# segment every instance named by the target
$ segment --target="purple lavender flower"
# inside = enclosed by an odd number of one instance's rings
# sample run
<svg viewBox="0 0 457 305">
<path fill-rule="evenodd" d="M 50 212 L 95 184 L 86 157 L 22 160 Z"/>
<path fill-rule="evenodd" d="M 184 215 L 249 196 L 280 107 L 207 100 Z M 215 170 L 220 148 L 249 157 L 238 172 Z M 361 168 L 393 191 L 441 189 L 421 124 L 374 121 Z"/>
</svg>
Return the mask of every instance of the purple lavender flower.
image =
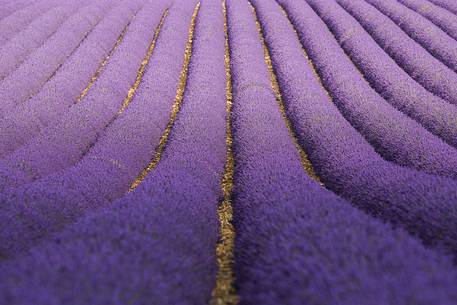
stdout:
<svg viewBox="0 0 457 305">
<path fill-rule="evenodd" d="M 17 11 L 4 19 L 0 20 L 0 46 L 4 45 L 8 41 L 14 37 L 17 34 L 29 27 L 31 23 L 45 14 L 49 11 L 54 7 L 56 7 L 57 1 L 40 1 L 33 5 L 31 5 Z M 2 7 L 7 4 L 2 3 Z M 63 1 L 65 5 L 66 1 Z"/>
<path fill-rule="evenodd" d="M 0 80 L 2 80 L 18 68 L 33 51 L 39 47 L 57 30 L 61 23 L 71 15 L 76 8 L 76 5 L 67 5 L 65 6 L 55 7 L 45 14 L 32 22 L 25 30 L 20 32 L 9 41 L 0 47 Z"/>
<path fill-rule="evenodd" d="M 457 41 L 456 41 L 424 17 L 404 6 L 396 1 L 388 0 L 365 0 L 375 7 L 381 12 L 387 16 L 393 21 L 406 33 L 435 57 L 445 64 L 451 69 L 457 72 Z"/>
<path fill-rule="evenodd" d="M 307 302 L 318 304 L 406 304 L 412 300 L 419 304 L 433 303 L 450 304 L 455 296 L 452 286 L 455 281 L 453 271 L 442 277 L 448 263 L 438 262 L 435 255 L 401 231 L 393 231 L 387 226 L 370 218 L 307 177 L 301 165 L 300 160 L 280 113 L 263 57 L 263 52 L 250 8 L 244 1 L 229 1 L 228 5 L 234 96 L 233 114 L 236 166 L 234 197 L 234 222 L 236 231 L 235 268 L 241 304 L 302 304 Z M 271 45 L 275 45 L 277 64 L 281 61 L 282 74 L 291 75 L 295 69 L 306 71 L 307 64 L 290 25 L 273 1 L 253 1 L 258 11 L 260 21 Z M 430 283 L 436 283 L 432 278 L 437 279 L 445 288 L 438 293 L 422 282 L 427 276 L 419 270 L 427 270 L 431 262 L 434 266 Z M 307 73 L 298 73 L 289 79 L 299 78 L 292 84 L 309 84 L 304 80 L 305 76 L 319 88 L 309 69 Z M 296 86 L 286 88 L 287 92 L 296 91 Z M 310 102 L 316 98 L 310 91 Z M 401 280 L 406 273 L 409 281 Z M 333 105 L 327 102 L 326 106 L 331 109 Z M 308 104 L 302 108 L 309 111 Z M 401 270 L 392 266 L 401 266 Z M 308 112 L 311 117 L 314 112 Z"/>
<path fill-rule="evenodd" d="M 452 0 L 228 0 L 223 2 L 208 0 L 81 0 L 0 0 L 0 304 L 23 305 L 186 304 L 237 305 L 278 304 L 455 305 L 457 298 L 457 88 L 456 26 L 457 8 Z"/>
<path fill-rule="evenodd" d="M 79 11 L 59 27 L 58 31 L 47 40 L 41 47 L 34 51 L 22 65 L 0 83 L 0 95 L 2 99 L 0 106 L 0 119 L 4 116 L 18 105 L 26 100 L 36 93 L 47 80 L 52 77 L 55 72 L 74 51 L 100 20 L 112 4 L 107 0 L 100 0 L 88 6 L 81 8 Z"/>
<path fill-rule="evenodd" d="M 22 304 L 34 297 L 37 303 L 57 304 L 68 298 L 75 304 L 122 304 L 132 299 L 138 304 L 147 304 L 152 299 L 161 304 L 208 304 L 215 279 L 216 267 L 215 248 L 218 236 L 217 205 L 221 195 L 220 181 L 225 159 L 225 106 L 224 37 L 221 4 L 213 1 L 203 1 L 198 14 L 185 94 L 181 109 L 176 119 L 161 161 L 139 187 L 108 208 L 86 217 L 47 244 L 33 249 L 29 255 L 3 265 L 1 270 L 5 280 L 0 283 L 1 301 L 7 300 L 11 304 Z M 169 12 L 169 24 L 163 33 L 167 39 L 172 32 L 174 22 L 174 31 L 181 32 L 181 22 L 187 21 L 186 33 L 195 2 L 177 0 Z M 9 281 L 19 276 L 17 270 L 32 270 L 36 276 L 21 279 L 18 286 Z M 168 39 L 163 42 L 163 52 L 170 43 Z M 71 282 L 73 289 L 67 289 L 66 285 Z M 155 66 L 162 66 L 158 57 Z M 42 277 L 48 280 L 36 282 Z M 205 89 L 208 84 L 212 90 Z"/>
<path fill-rule="evenodd" d="M 133 17 L 145 1 L 129 1 L 114 7 L 100 23 L 94 29 L 87 38 L 68 60 L 62 65 L 56 73 L 40 90 L 35 96 L 20 104 L 6 116 L 0 120 L 0 128 L 4 131 L 0 139 L 0 156 L 4 156 L 12 152 L 29 141 L 62 115 L 74 104 L 81 100 L 81 96 L 84 91 L 86 96 L 90 89 L 89 84 L 93 85 L 100 76 L 113 53 L 122 41 Z"/>
<path fill-rule="evenodd" d="M 432 22 L 439 27 L 450 36 L 457 40 L 457 16 L 456 16 L 447 10 L 439 6 L 434 4 L 427 0 L 399 0 L 400 3 L 420 14 Z"/>
<path fill-rule="evenodd" d="M 357 20 L 386 52 L 410 75 L 418 82 L 433 93 L 455 104 L 457 103 L 457 87 L 453 84 L 457 83 L 457 74 L 429 53 L 405 33 L 388 17 L 384 15 L 371 5 L 361 0 L 348 1 L 346 0 L 337 0 L 337 2 Z"/>
<path fill-rule="evenodd" d="M 32 0 L 28 0 L 8 1 L 4 0 L 6 1 L 2 1 L 1 6 L 2 4 L 2 9 L 0 12 L 0 21 L 2 21 L 7 18 L 11 16 L 22 9 L 32 5 L 33 1 Z"/>
<path fill-rule="evenodd" d="M 96 140 L 98 136 L 109 123 L 116 118 L 130 89 L 136 81 L 138 70 L 154 38 L 154 31 L 165 8 L 165 2 L 150 2 L 138 14 L 129 27 L 122 44 L 117 48 L 102 74 L 85 97 L 83 101 L 74 105 L 57 121 L 43 130 L 38 136 L 24 146 L 5 158 L 0 163 L 1 180 L 0 187 L 5 188 L 15 186 L 34 181 L 40 178 L 66 168 L 74 164 L 82 158 Z"/>
<path fill-rule="evenodd" d="M 451 12 L 455 14 L 457 14 L 457 4 L 455 1 L 451 0 L 427 0 L 441 7 L 446 9 Z"/>
</svg>

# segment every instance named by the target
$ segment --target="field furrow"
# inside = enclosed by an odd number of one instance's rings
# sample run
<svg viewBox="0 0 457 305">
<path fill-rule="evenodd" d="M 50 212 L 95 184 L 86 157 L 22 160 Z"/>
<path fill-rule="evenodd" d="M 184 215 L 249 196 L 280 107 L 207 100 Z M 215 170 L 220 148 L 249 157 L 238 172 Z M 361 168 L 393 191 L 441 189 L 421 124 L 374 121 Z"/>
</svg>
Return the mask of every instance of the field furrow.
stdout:
<svg viewBox="0 0 457 305">
<path fill-rule="evenodd" d="M 451 103 L 457 104 L 457 88 L 454 84 L 457 83 L 457 73 L 456 73 L 434 57 L 405 33 L 391 20 L 376 9 L 376 8 L 362 0 L 351 1 L 343 0 L 337 0 L 338 3 L 357 20 L 381 47 L 412 77 L 431 92 L 447 100 Z"/>
<path fill-rule="evenodd" d="M 455 72 L 457 72 L 457 41 L 444 32 L 430 21 L 396 1 L 386 0 L 382 1 L 376 0 L 365 0 L 368 2 L 393 21 L 406 33 L 414 40 L 423 47 L 431 54 L 442 62 Z"/>
<path fill-rule="evenodd" d="M 374 147 L 376 151 L 386 159 L 402 165 L 411 167 L 431 173 L 455 178 L 457 173 L 457 151 L 429 132 L 421 125 L 396 109 L 388 103 L 370 87 L 369 83 L 351 61 L 341 48 L 331 33 L 308 5 L 303 5 L 304 12 L 300 19 L 304 22 L 300 25 L 299 33 L 302 42 L 326 88 L 332 97 L 335 104 L 344 116 Z M 336 4 L 331 1 L 310 1 L 315 9 L 322 8 L 327 4 Z"/>
<path fill-rule="evenodd" d="M 57 3 L 52 1 L 42 1 L 32 5 L 24 8 L 12 14 L 5 19 L 0 21 L 0 46 L 3 47 L 3 45 L 25 29 L 29 28 L 31 24 L 39 18 L 41 18 L 55 7 Z"/>
<path fill-rule="evenodd" d="M 27 60 L 22 63 L 20 67 L 13 72 L 0 83 L 0 95 L 2 98 L 2 103 L 0 103 L 0 117 L 1 119 L 17 106 L 36 94 L 46 81 L 53 77 L 56 72 L 63 63 L 80 45 L 100 20 L 110 5 L 108 0 L 102 0 L 81 9 L 64 23 L 59 28 L 56 33 L 49 38 L 41 47 L 30 54 Z"/>
<path fill-rule="evenodd" d="M 81 103 L 74 104 L 58 121 L 44 129 L 37 137 L 7 157 L 0 161 L 0 167 L 3 188 L 17 186 L 25 183 L 34 181 L 74 164 L 82 158 L 97 140 L 98 136 L 130 103 L 143 75 L 144 70 L 152 53 L 154 33 L 158 25 L 164 9 L 165 2 L 150 3 L 140 11 L 130 26 L 122 43 L 111 59 L 104 72 Z M 114 77 L 117 81 L 113 82 Z"/>
<path fill-rule="evenodd" d="M 15 70 L 27 59 L 28 55 L 45 43 L 45 41 L 57 31 L 61 23 L 71 15 L 76 8 L 75 5 L 68 5 L 66 6 L 56 7 L 31 23 L 25 30 L 21 32 L 0 48 L 0 82 Z"/>
<path fill-rule="evenodd" d="M 133 18 L 141 7 L 144 1 L 132 1 L 113 8 L 69 59 L 65 62 L 53 78 L 46 82 L 37 94 L 25 102 L 17 106 L 11 113 L 0 120 L 0 127 L 5 131 L 0 139 L 0 156 L 4 156 L 12 152 L 29 141 L 42 130 L 61 116 L 74 104 L 81 101 L 87 94 L 103 71 L 110 58 L 123 40 L 126 32 Z"/>
<path fill-rule="evenodd" d="M 17 305 L 169 305 L 322 305 L 457 305 L 457 40 L 457 7 L 454 0 L 85 0 L 0 0 L 0 304 Z"/>
<path fill-rule="evenodd" d="M 243 304 L 300 304 L 301 300 L 313 300 L 317 303 L 330 303 L 352 304 L 353 298 L 350 294 L 341 295 L 338 291 L 348 291 L 344 286 L 354 280 L 362 284 L 373 283 L 374 290 L 365 285 L 363 290 L 376 300 L 386 302 L 395 302 L 383 293 L 390 283 L 384 282 L 379 274 L 392 269 L 378 265 L 379 270 L 365 269 L 359 265 L 356 271 L 351 267 L 359 255 L 365 260 L 376 259 L 378 250 L 383 252 L 386 265 L 398 263 L 398 258 L 394 253 L 406 244 L 399 231 L 391 231 L 384 225 L 374 221 L 328 191 L 322 188 L 306 174 L 292 140 L 288 136 L 288 132 L 278 108 L 266 64 L 260 60 L 263 53 L 252 13 L 248 5 L 242 1 L 230 1 L 228 5 L 229 35 L 231 46 L 233 81 L 233 113 L 235 166 L 234 205 L 236 286 Z M 264 1 L 253 1 L 259 12 L 260 22 L 269 37 L 281 40 L 287 23 L 277 21 L 282 14 L 278 7 Z M 357 246 L 358 241 L 374 236 L 381 236 L 373 247 Z M 410 297 L 407 289 L 396 295 L 396 301 L 402 303 Z M 371 304 L 370 299 L 355 293 L 358 303 Z M 332 267 L 343 255 L 345 263 L 339 264 L 337 271 Z M 267 26 L 269 16 L 277 17 Z M 452 291 L 442 300 L 452 299 Z M 386 244 L 392 252 L 383 251 Z M 415 241 L 409 239 L 408 243 L 420 245 Z M 344 247 L 346 256 L 337 247 Z M 281 193 L 276 191 L 278 184 L 282 189 Z M 283 50 L 292 50 L 288 45 Z M 281 59 L 291 58 L 290 54 Z M 417 261 L 412 264 L 423 264 Z M 289 35 L 293 33 L 289 27 Z M 412 287 L 410 291 L 418 291 Z M 392 277 L 399 279 L 397 274 Z"/>
<path fill-rule="evenodd" d="M 419 122 L 428 130 L 441 138 L 452 146 L 457 147 L 457 107 L 438 97 L 429 92 L 416 82 L 389 57 L 364 30 L 357 21 L 334 2 L 315 2 L 315 8 L 320 17 L 326 24 L 341 47 L 376 92 L 397 109 Z M 372 117 L 368 121 L 373 122 Z M 396 134 L 404 139 L 407 138 Z"/>
<path fill-rule="evenodd" d="M 369 213 L 392 223 L 403 226 L 414 235 L 419 236 L 427 243 L 447 249 L 448 252 L 455 253 L 457 244 L 457 236 L 454 235 L 453 222 L 448 220 L 457 216 L 455 203 L 457 194 L 455 187 L 456 181 L 427 174 L 390 163 L 380 157 L 374 150 L 339 113 L 328 98 L 322 99 L 325 95 L 322 88 L 316 91 L 315 86 L 306 88 L 302 82 L 301 86 L 295 87 L 295 91 L 284 89 L 287 105 L 291 104 L 289 112 L 298 134 L 319 176 L 327 187 Z M 311 41 L 306 34 L 317 28 L 311 22 L 321 22 L 306 3 L 297 3 L 287 0 L 278 0 L 284 7 L 298 33 L 302 43 Z M 279 81 L 285 85 L 292 84 L 292 77 Z M 414 218 L 410 218 L 410 212 L 414 210 Z M 319 41 L 323 40 L 324 35 L 319 35 Z M 303 94 L 300 90 L 305 90 L 309 95 Z"/>
<path fill-rule="evenodd" d="M 447 34 L 457 40 L 457 17 L 453 14 L 445 9 L 427 0 L 398 0 L 401 4 L 423 16 L 440 28 Z"/>
<path fill-rule="evenodd" d="M 31 0 L 20 0 L 16 1 L 3 1 L 2 5 L 2 9 L 0 12 L 0 21 L 12 15 L 16 12 L 31 5 L 32 5 L 33 1 Z"/>
<path fill-rule="evenodd" d="M 457 3 L 456 3 L 452 0 L 427 0 L 451 12 L 456 15 L 457 15 Z"/>
</svg>

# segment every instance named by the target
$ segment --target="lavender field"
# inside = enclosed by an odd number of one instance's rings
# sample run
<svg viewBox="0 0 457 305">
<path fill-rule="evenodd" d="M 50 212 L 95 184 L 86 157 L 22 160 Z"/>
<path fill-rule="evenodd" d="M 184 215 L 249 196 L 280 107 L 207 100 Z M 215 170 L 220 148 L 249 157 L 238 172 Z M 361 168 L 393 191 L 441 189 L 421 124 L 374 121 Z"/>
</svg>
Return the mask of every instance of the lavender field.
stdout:
<svg viewBox="0 0 457 305">
<path fill-rule="evenodd" d="M 0 304 L 11 305 L 358 305 L 457 305 L 457 0 L 4 0 L 0 0 Z"/>
</svg>

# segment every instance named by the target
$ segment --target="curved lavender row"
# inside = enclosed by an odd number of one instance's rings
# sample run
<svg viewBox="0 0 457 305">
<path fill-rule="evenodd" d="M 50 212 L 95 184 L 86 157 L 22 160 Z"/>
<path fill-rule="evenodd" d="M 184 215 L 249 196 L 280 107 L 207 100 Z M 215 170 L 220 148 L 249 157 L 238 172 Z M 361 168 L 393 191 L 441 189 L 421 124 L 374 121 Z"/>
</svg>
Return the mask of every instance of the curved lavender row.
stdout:
<svg viewBox="0 0 457 305">
<path fill-rule="evenodd" d="M 76 102 L 78 97 L 85 88 L 91 78 L 98 70 L 100 65 L 117 46 L 118 40 L 133 16 L 144 0 L 123 2 L 111 10 L 107 15 L 94 29 L 87 38 L 69 59 L 60 67 L 55 76 L 51 78 L 35 96 L 18 106 L 0 121 L 0 128 L 3 132 L 0 138 L 0 158 L 12 152 L 30 140 L 51 123 L 68 110 L 68 108 Z"/>
<path fill-rule="evenodd" d="M 98 192 L 97 196 L 112 200 L 122 195 L 129 187 L 141 171 L 147 167 L 153 157 L 152 154 L 161 141 L 162 134 L 167 127 L 177 89 L 180 85 L 180 77 L 184 59 L 183 54 L 188 39 L 189 25 L 195 4 L 191 2 L 181 9 L 181 5 L 176 4 L 167 16 L 163 27 L 160 31 L 155 48 L 141 83 L 130 106 L 114 121 L 104 130 L 94 145 L 85 155 L 82 161 L 78 163 L 76 167 L 89 169 L 111 161 L 117 164 L 122 171 L 111 177 L 105 177 L 107 192 Z M 115 190 L 111 189 L 114 181 L 122 186 Z M 135 147 L 134 153 L 130 150 Z"/>
<path fill-rule="evenodd" d="M 58 31 L 47 40 L 45 44 L 31 54 L 27 60 L 16 70 L 0 83 L 0 119 L 4 116 L 18 105 L 34 95 L 48 79 L 52 77 L 55 72 L 74 51 L 78 48 L 80 44 L 100 20 L 113 3 L 108 0 L 100 0 L 95 3 L 81 9 L 61 26 L 59 27 Z"/>
<path fill-rule="evenodd" d="M 413 78 L 428 90 L 454 104 L 457 104 L 457 74 L 430 54 L 399 28 L 395 23 L 385 16 L 374 7 L 367 3 L 361 0 L 336 0 L 339 4 L 357 20 L 373 38 L 397 63 L 401 67 Z"/>
<path fill-rule="evenodd" d="M 452 37 L 457 40 L 457 16 L 456 16 L 442 7 L 435 5 L 429 1 L 425 0 L 397 0 L 402 4 L 420 14 L 428 19 Z"/>
<path fill-rule="evenodd" d="M 455 1 L 451 0 L 428 0 L 431 2 L 451 12 L 456 15 L 457 15 L 457 4 Z"/>
<path fill-rule="evenodd" d="M 3 21 L 5 17 L 6 18 L 20 10 L 32 4 L 35 1 L 29 0 L 19 0 L 15 1 L 9 1 L 3 5 L 2 6 L 2 10 L 0 10 L 0 21 Z"/>
<path fill-rule="evenodd" d="M 137 92 L 130 108 L 109 126 L 97 142 L 79 163 L 65 171 L 54 174 L 35 182 L 9 192 L 2 200 L 0 216 L 2 229 L 0 235 L 0 252 L 5 256 L 13 256 L 34 244 L 39 240 L 79 217 L 86 210 L 104 205 L 122 196 L 142 170 L 147 167 L 166 127 L 172 105 L 179 81 L 182 64 L 182 55 L 186 45 L 189 25 L 195 3 L 173 6 L 159 35 L 157 46 L 154 50 L 154 58 L 146 72 L 140 88 Z M 13 237 L 18 235 L 23 236 L 19 239 Z M 136 147 L 133 153 L 131 147 Z M 77 194 L 70 191 L 77 190 Z"/>
<path fill-rule="evenodd" d="M 33 21 L 37 18 L 44 14 L 55 6 L 55 2 L 51 0 L 43 0 L 35 2 L 35 4 L 25 7 L 14 12 L 2 19 L 0 17 L 0 45 L 3 44 L 25 28 Z M 0 7 L 4 8 L 7 3 L 0 3 Z"/>
<path fill-rule="evenodd" d="M 1 20 L 0 23 L 0 47 L 16 35 L 29 26 L 29 24 L 40 17 L 51 9 L 56 5 L 56 1 L 48 0 L 44 0 L 20 10 Z"/>
<path fill-rule="evenodd" d="M 130 25 L 122 43 L 116 50 L 100 76 L 82 102 L 74 105 L 57 121 L 43 130 L 39 135 L 27 144 L 0 161 L 0 189 L 16 186 L 33 181 L 74 164 L 80 160 L 97 138 L 99 134 L 117 115 L 129 90 L 135 82 L 139 67 L 153 40 L 154 30 L 157 26 L 164 8 L 164 3 L 147 2 L 149 3 L 140 11 Z"/>
<path fill-rule="evenodd" d="M 327 187 L 362 209 L 384 220 L 404 227 L 414 235 L 418 235 L 427 243 L 451 253 L 457 254 L 457 186 L 455 181 L 430 175 L 393 164 L 382 159 L 366 141 L 344 118 L 331 101 L 324 90 L 305 63 L 301 64 L 303 53 L 300 45 L 292 44 L 294 40 L 291 37 L 277 42 L 278 37 L 268 40 L 272 49 L 272 55 L 281 89 L 287 104 L 288 113 L 295 128 L 301 143 L 306 149 L 318 175 Z M 323 43 L 330 34 L 320 30 L 326 26 L 305 2 L 278 0 L 287 12 L 298 33 L 301 43 L 307 47 Z M 284 56 L 284 53 L 293 51 L 293 55 Z"/>
<path fill-rule="evenodd" d="M 336 3 L 332 2 L 315 2 L 315 7 L 320 17 L 325 23 L 354 64 L 358 67 L 372 87 L 392 105 L 420 123 L 431 132 L 440 137 L 452 146 L 457 147 L 457 107 L 432 94 L 417 83 L 388 56 L 376 43 L 357 21 Z M 452 149 L 451 156 L 457 153 Z"/>
<path fill-rule="evenodd" d="M 220 4 L 215 1 L 204 1 L 199 12 L 192 59 L 192 65 L 189 69 L 189 78 L 182 109 L 176 121 L 161 162 L 136 190 L 106 209 L 86 217 L 47 244 L 32 249 L 30 255 L 2 264 L 1 271 L 3 280 L 0 284 L 0 300 L 9 304 L 22 304 L 31 299 L 48 305 L 59 304 L 66 299 L 74 300 L 73 304 L 124 304 L 133 297 L 136 304 L 149 304 L 152 299 L 159 304 L 208 304 L 216 273 L 215 247 L 218 235 L 217 204 L 221 194 L 220 182 L 225 156 L 225 116 L 224 39 Z M 191 1 L 175 1 L 183 8 Z"/>
<path fill-rule="evenodd" d="M 19 33 L 7 43 L 0 47 L 0 81 L 2 80 L 12 72 L 18 68 L 25 60 L 29 54 L 39 47 L 53 34 L 54 34 L 61 24 L 77 9 L 78 5 L 72 4 L 74 5 L 66 5 L 55 7 L 35 20 L 23 31 Z"/>
<path fill-rule="evenodd" d="M 457 41 L 444 32 L 430 21 L 419 14 L 397 2 L 397 0 L 364 0 L 366 1 L 375 7 L 382 13 L 387 16 L 399 26 L 402 30 L 434 56 L 454 71 L 457 72 Z"/>
<path fill-rule="evenodd" d="M 333 96 L 335 103 L 345 117 L 375 148 L 378 153 L 388 160 L 402 165 L 412 167 L 430 173 L 450 177 L 457 178 L 457 151 L 453 148 L 432 134 L 418 123 L 396 109 L 382 98 L 367 82 L 341 48 L 324 23 L 321 21 L 313 32 L 306 32 L 307 38 L 303 43 L 315 62 L 326 86 Z M 325 2 L 314 1 L 313 4 L 316 8 L 324 5 Z"/>
<path fill-rule="evenodd" d="M 234 223 L 236 230 L 235 255 L 236 281 L 241 305 L 250 304 L 394 304 L 450 304 L 456 295 L 453 288 L 457 279 L 450 262 L 429 251 L 402 231 L 394 230 L 364 214 L 330 192 L 322 188 L 308 177 L 301 166 L 299 156 L 292 142 L 280 113 L 268 77 L 258 36 L 249 7 L 244 1 L 230 1 L 228 7 L 234 93 L 233 115 L 236 165 L 235 170 L 234 207 Z M 266 31 L 272 34 L 283 34 L 284 22 L 280 22 L 281 12 L 265 0 L 254 1 L 263 14 L 274 14 Z M 303 65 L 303 55 L 300 59 Z"/>
</svg>

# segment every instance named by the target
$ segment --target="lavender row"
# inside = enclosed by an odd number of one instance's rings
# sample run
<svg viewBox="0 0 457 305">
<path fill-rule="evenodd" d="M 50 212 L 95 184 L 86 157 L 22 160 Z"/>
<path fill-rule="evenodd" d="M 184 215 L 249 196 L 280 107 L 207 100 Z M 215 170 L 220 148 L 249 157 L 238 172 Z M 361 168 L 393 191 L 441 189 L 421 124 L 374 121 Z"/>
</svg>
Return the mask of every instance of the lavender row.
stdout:
<svg viewBox="0 0 457 305">
<path fill-rule="evenodd" d="M 0 47 L 0 80 L 2 80 L 10 74 L 20 66 L 32 52 L 44 44 L 45 41 L 58 30 L 59 26 L 72 15 L 79 5 L 71 5 L 57 6 L 41 16 L 34 21 L 23 31 L 19 33 L 7 43 Z"/>
<path fill-rule="evenodd" d="M 334 2 L 312 2 L 320 18 L 324 21 L 343 49 L 373 88 L 386 100 L 395 107 L 420 123 L 427 129 L 451 145 L 457 148 L 457 125 L 455 124 L 457 116 L 457 107 L 434 95 L 417 83 L 389 57 L 351 15 Z M 450 150 L 450 157 L 457 153 L 452 149 L 446 148 L 441 156 L 444 160 Z M 447 176 L 456 177 L 457 171 L 450 165 Z M 394 133 L 391 135 L 401 137 L 401 135 Z M 393 160 L 395 156 L 391 154 L 389 158 Z M 416 137 L 404 138 L 410 140 Z"/>
<path fill-rule="evenodd" d="M 47 12 L 55 6 L 56 6 L 56 2 L 51 0 L 44 0 L 20 10 L 10 15 L 6 18 L 0 21 L 0 46 L 4 45 L 8 41 L 23 30 L 27 28 L 31 22 L 35 20 Z"/>
<path fill-rule="evenodd" d="M 79 163 L 66 170 L 47 177 L 36 182 L 14 190 L 7 195 L 2 205 L 8 212 L 1 216 L 11 220 L 15 223 L 5 223 L 0 238 L 3 241 L 0 252 L 13 255 L 28 248 L 39 240 L 79 217 L 84 211 L 104 205 L 122 196 L 142 170 L 147 167 L 166 127 L 182 68 L 182 60 L 175 60 L 182 57 L 186 44 L 188 33 L 188 27 L 195 4 L 190 3 L 183 7 L 176 5 L 171 9 L 160 32 L 152 60 L 149 64 L 140 87 L 136 93 L 131 106 L 116 120 L 107 129 Z M 18 217 L 24 206 L 29 207 L 27 213 L 17 221 Z M 19 240 L 11 238 L 11 234 L 19 234 L 24 237 Z M 131 147 L 136 147 L 133 154 Z M 77 206 L 78 210 L 71 210 Z M 73 194 L 72 189 L 78 192 Z M 150 111 L 151 107 L 156 111 Z"/>
<path fill-rule="evenodd" d="M 176 93 L 180 85 L 180 78 L 189 32 L 189 25 L 196 2 L 190 2 L 181 8 L 182 4 L 175 4 L 167 15 L 166 20 L 158 35 L 158 39 L 146 71 L 131 103 L 124 113 L 109 125 L 100 136 L 94 146 L 88 151 L 83 160 L 78 166 L 82 163 L 84 167 L 95 167 L 109 160 L 115 160 L 124 170 L 109 178 L 121 185 L 117 190 L 104 193 L 103 196 L 121 196 L 142 170 L 147 167 L 149 163 L 153 158 L 153 152 L 160 142 L 162 134 L 166 130 Z M 130 147 L 136 147 L 133 154 Z M 110 187 L 109 181 L 105 186 Z"/>
<path fill-rule="evenodd" d="M 434 4 L 427 0 L 397 0 L 401 3 L 407 7 L 428 19 L 432 22 L 439 27 L 450 36 L 457 40 L 457 17 L 453 14 L 445 9 L 439 6 Z"/>
<path fill-rule="evenodd" d="M 111 207 L 85 218 L 47 244 L 33 249 L 29 256 L 6 263 L 1 267 L 4 281 L 0 285 L 1 296 L 11 304 L 20 304 L 29 299 L 45 300 L 47 304 L 58 304 L 67 299 L 74 300 L 73 304 L 123 304 L 132 299 L 139 304 L 147 304 L 152 300 L 161 304 L 207 304 L 215 280 L 216 266 L 215 249 L 218 232 L 216 208 L 220 193 L 220 182 L 225 156 L 225 114 L 224 41 L 220 3 L 212 1 L 203 1 L 199 12 L 188 82 L 181 111 L 176 121 L 161 162 L 141 185 Z M 190 1 L 176 1 L 182 12 L 187 11 Z M 186 168 L 176 166 L 184 163 Z M 88 282 L 91 288 L 85 289 Z M 202 138 L 200 134 L 209 134 Z M 68 289 L 69 282 L 72 288 Z"/>
<path fill-rule="evenodd" d="M 154 36 L 154 31 L 158 24 L 165 5 L 161 3 L 156 7 L 152 1 L 140 11 L 129 27 L 122 44 L 117 49 L 102 73 L 82 102 L 74 105 L 58 120 L 40 132 L 38 136 L 16 151 L 0 161 L 0 187 L 6 188 L 12 186 L 16 186 L 33 181 L 72 165 L 79 161 L 88 150 L 96 141 L 98 136 L 109 123 L 115 119 L 124 102 L 129 95 L 129 90 L 134 84 L 142 61 L 147 55 Z"/>
<path fill-rule="evenodd" d="M 0 128 L 3 132 L 0 142 L 0 158 L 11 153 L 32 139 L 42 130 L 62 115 L 74 104 L 79 100 L 82 92 L 89 93 L 89 85 L 94 83 L 102 72 L 109 58 L 121 42 L 125 32 L 133 17 L 145 1 L 139 0 L 120 4 L 113 8 L 67 61 L 62 65 L 56 73 L 40 90 L 36 95 L 19 105 L 0 121 Z"/>
<path fill-rule="evenodd" d="M 110 0 L 100 0 L 92 4 L 81 9 L 61 26 L 58 31 L 47 40 L 45 44 L 31 54 L 27 60 L 16 70 L 0 83 L 0 96 L 2 100 L 0 104 L 0 118 L 2 118 L 19 104 L 25 101 L 36 93 L 48 79 L 52 77 L 55 72 L 78 47 L 85 38 L 101 19 L 111 5 Z"/>
<path fill-rule="evenodd" d="M 457 42 L 427 19 L 399 3 L 395 0 L 379 1 L 381 0 L 365 0 L 391 19 L 406 33 L 413 39 L 427 50 L 431 54 L 442 62 L 455 72 L 457 72 Z"/>
<path fill-rule="evenodd" d="M 33 3 L 33 1 L 29 0 L 19 0 L 15 1 L 7 1 L 9 2 L 2 5 L 2 9 L 0 12 L 0 21 L 4 20 L 3 19 L 8 17 L 23 8 L 24 8 Z"/>
<path fill-rule="evenodd" d="M 337 2 L 357 20 L 374 39 L 407 73 L 428 90 L 454 104 L 457 104 L 457 88 L 454 84 L 457 83 L 457 74 L 429 53 L 399 28 L 395 23 L 372 6 L 362 0 L 349 1 L 345 0 L 337 0 Z"/>
<path fill-rule="evenodd" d="M 382 159 L 366 141 L 344 118 L 332 102 L 325 89 L 321 87 L 317 79 L 309 78 L 315 72 L 304 63 L 300 65 L 291 61 L 277 59 L 275 66 L 279 82 L 286 101 L 288 112 L 302 145 L 306 149 L 318 175 L 327 187 L 360 208 L 383 220 L 405 228 L 413 235 L 421 237 L 425 243 L 451 253 L 457 254 L 457 205 L 457 182 L 450 179 L 430 175 L 393 164 Z M 328 42 L 333 38 L 328 30 L 324 31 L 325 25 L 306 2 L 297 2 L 286 0 L 277 0 L 285 9 L 311 59 L 315 60 L 317 51 L 313 51 L 311 47 Z M 273 58 L 275 62 L 275 45 L 271 44 Z M 308 75 L 306 82 L 301 75 Z M 296 52 L 303 52 L 296 47 Z"/>
<path fill-rule="evenodd" d="M 236 229 L 235 262 L 236 285 L 240 296 L 240 304 L 407 304 L 411 301 L 420 304 L 434 303 L 449 304 L 455 295 L 453 288 L 456 278 L 448 260 L 439 257 L 399 230 L 394 230 L 364 214 L 330 192 L 322 188 L 307 176 L 300 164 L 300 159 L 281 116 L 268 74 L 252 13 L 246 2 L 237 0 L 228 2 L 230 45 L 233 59 L 232 64 L 234 99 L 233 111 L 234 149 L 236 160 L 234 198 L 234 224 Z M 304 59 L 294 34 L 273 1 L 253 1 L 257 8 L 266 36 L 282 49 L 281 54 L 275 54 L 283 61 L 289 61 L 283 69 L 288 70 L 303 66 Z M 313 76 L 309 72 L 293 76 L 302 79 L 305 74 L 312 81 Z M 435 292 L 439 285 L 440 293 Z"/>
<path fill-rule="evenodd" d="M 457 15 L 457 3 L 452 0 L 428 0 L 436 5 L 446 9 L 456 15 Z"/>
<path fill-rule="evenodd" d="M 431 173 L 448 177 L 457 178 L 457 151 L 427 130 L 417 122 L 396 109 L 382 98 L 369 84 L 340 47 L 338 43 L 322 21 L 315 23 L 308 21 L 307 26 L 313 27 L 313 31 L 303 32 L 303 43 L 315 64 L 325 86 L 333 96 L 333 100 L 344 116 L 375 148 L 377 152 L 386 159 L 405 166 L 411 167 Z M 331 5 L 334 1 L 309 1 L 317 10 L 326 4 Z M 316 16 L 311 10 L 310 14 L 314 14 L 314 21 Z"/>
</svg>

